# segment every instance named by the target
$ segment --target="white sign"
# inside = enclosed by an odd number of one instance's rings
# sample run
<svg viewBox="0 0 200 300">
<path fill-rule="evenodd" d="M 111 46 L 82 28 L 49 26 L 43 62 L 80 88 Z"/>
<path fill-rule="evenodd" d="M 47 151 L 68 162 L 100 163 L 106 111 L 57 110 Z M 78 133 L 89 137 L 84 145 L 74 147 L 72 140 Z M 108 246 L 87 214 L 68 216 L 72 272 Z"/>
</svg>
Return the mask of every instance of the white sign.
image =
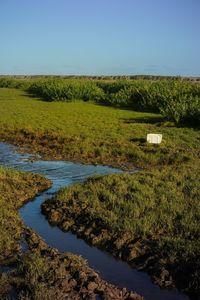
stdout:
<svg viewBox="0 0 200 300">
<path fill-rule="evenodd" d="M 147 134 L 147 142 L 150 143 L 156 144 L 160 144 L 162 140 L 162 134 Z"/>
</svg>

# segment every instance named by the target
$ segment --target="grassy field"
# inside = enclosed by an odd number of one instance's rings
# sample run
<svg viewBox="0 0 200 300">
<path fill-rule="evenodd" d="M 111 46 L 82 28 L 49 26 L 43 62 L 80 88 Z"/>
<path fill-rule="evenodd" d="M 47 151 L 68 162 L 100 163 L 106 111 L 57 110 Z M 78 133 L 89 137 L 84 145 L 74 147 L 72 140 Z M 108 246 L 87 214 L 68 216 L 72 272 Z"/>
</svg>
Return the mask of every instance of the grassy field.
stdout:
<svg viewBox="0 0 200 300">
<path fill-rule="evenodd" d="M 75 186 L 60 192 L 57 198 L 45 204 L 43 208 L 50 221 L 57 224 L 65 230 L 71 229 L 94 245 L 105 248 L 114 254 L 121 257 L 136 266 L 149 271 L 156 277 L 160 285 L 165 286 L 174 284 L 184 290 L 197 294 L 200 288 L 199 275 L 199 224 L 200 216 L 199 200 L 200 136 L 198 128 L 178 127 L 171 122 L 167 122 L 158 114 L 139 112 L 99 105 L 89 102 L 75 101 L 67 103 L 57 102 L 45 102 L 36 98 L 32 98 L 20 90 L 1 88 L 0 93 L 0 139 L 27 147 L 33 152 L 39 152 L 44 158 L 67 159 L 90 163 L 100 163 L 130 169 L 134 167 L 143 167 L 143 172 L 133 175 L 113 175 L 101 178 L 91 179 L 84 184 Z M 145 143 L 147 133 L 163 133 L 163 142 L 159 147 Z M 66 209 L 70 203 L 70 212 Z"/>
<path fill-rule="evenodd" d="M 133 110 L 149 112 L 158 112 L 168 120 L 175 122 L 175 124 L 192 124 L 197 127 L 200 117 L 200 85 L 182 78 L 147 80 L 119 80 L 92 80 L 87 78 L 83 79 L 69 79 L 51 77 L 45 79 L 40 78 L 30 79 L 10 78 L 0 78 L 0 87 L 22 89 L 32 95 L 40 97 L 46 101 L 57 101 L 70 102 L 79 99 L 86 102 L 91 101 L 95 103 Z"/>
<path fill-rule="evenodd" d="M 32 151 L 37 151 L 48 157 L 71 159 L 80 161 L 130 167 L 134 166 L 147 168 L 154 165 L 165 165 L 174 163 L 178 164 L 189 156 L 195 157 L 200 145 L 200 139 L 198 130 L 190 128 L 178 128 L 169 123 L 165 123 L 160 115 L 156 114 L 136 112 L 97 105 L 90 103 L 78 102 L 66 103 L 52 102 L 50 103 L 31 98 L 26 95 L 21 90 L 5 89 L 0 89 L 0 111 L 1 115 L 0 124 L 0 138 L 16 143 L 26 145 L 31 145 Z M 153 132 L 163 134 L 163 142 L 160 147 L 153 147 L 145 143 L 146 134 Z"/>
</svg>

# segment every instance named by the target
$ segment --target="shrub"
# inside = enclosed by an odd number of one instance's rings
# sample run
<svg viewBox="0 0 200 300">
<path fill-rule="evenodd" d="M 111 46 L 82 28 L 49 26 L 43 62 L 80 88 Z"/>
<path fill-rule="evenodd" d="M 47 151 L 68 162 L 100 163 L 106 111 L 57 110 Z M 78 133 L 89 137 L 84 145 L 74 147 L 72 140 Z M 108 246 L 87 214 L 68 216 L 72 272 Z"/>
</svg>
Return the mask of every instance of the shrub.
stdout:
<svg viewBox="0 0 200 300">
<path fill-rule="evenodd" d="M 103 90 L 98 87 L 95 83 L 96 82 L 81 80 L 73 80 L 53 79 L 43 80 L 34 83 L 29 87 L 28 92 L 43 98 L 48 101 L 60 100 L 61 101 L 69 101 L 73 100 L 78 99 L 86 101 L 92 100 L 98 102 L 104 98 L 104 94 Z"/>
<path fill-rule="evenodd" d="M 78 79 L 49 78 L 45 79 L 37 78 L 33 80 L 18 79 L 5 77 L 0 79 L 0 87 L 21 88 L 36 96 L 38 96 L 48 101 L 71 101 L 75 100 L 92 101 L 112 106 L 128 108 L 130 109 L 149 112 L 159 112 L 167 119 L 174 122 L 175 124 L 190 123 L 194 123 L 198 124 L 200 119 L 200 85 L 180 78 L 170 79 L 148 80 L 141 79 L 137 80 L 110 80 L 104 81 L 100 80 Z"/>
</svg>

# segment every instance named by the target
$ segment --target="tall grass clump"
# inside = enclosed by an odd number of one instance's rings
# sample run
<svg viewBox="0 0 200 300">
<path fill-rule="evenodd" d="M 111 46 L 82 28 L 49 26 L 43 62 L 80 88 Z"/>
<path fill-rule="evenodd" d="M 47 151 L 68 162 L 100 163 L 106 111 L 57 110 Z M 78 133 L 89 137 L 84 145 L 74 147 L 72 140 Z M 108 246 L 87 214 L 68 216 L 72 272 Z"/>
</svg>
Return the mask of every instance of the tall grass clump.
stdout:
<svg viewBox="0 0 200 300">
<path fill-rule="evenodd" d="M 178 124 L 190 121 L 198 123 L 200 120 L 200 85 L 194 83 L 188 82 L 181 80 L 167 80 L 163 81 L 153 82 L 150 86 L 147 96 L 149 102 L 153 103 L 158 109 L 161 114 L 168 119 L 173 121 Z"/>
<path fill-rule="evenodd" d="M 32 94 L 43 98 L 47 101 L 68 101 L 79 100 L 88 101 L 92 100 L 97 102 L 103 99 L 104 95 L 103 91 L 92 81 L 80 80 L 73 80 L 53 79 L 46 80 L 42 80 L 34 83 L 28 88 L 28 92 Z"/>
<path fill-rule="evenodd" d="M 0 88 L 13 88 L 25 90 L 32 84 L 32 81 L 29 79 L 17 79 L 10 77 L 1 77 L 0 80 Z"/>
<path fill-rule="evenodd" d="M 198 84 L 189 82 L 182 79 L 169 79 L 167 80 L 147 81 L 143 80 L 111 82 L 99 82 L 98 84 L 104 91 L 106 95 L 104 102 L 112 106 L 123 107 L 141 111 L 154 112 L 160 112 L 165 118 L 178 124 L 189 122 L 196 123 L 200 121 L 200 85 Z"/>
</svg>

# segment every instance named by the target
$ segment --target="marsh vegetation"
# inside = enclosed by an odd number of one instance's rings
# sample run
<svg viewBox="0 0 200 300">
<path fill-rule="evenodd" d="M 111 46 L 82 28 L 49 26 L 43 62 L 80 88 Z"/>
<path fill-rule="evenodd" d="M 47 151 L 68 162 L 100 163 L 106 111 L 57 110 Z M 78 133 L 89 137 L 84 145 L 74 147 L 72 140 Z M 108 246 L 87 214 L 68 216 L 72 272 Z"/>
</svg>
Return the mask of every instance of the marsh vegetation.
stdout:
<svg viewBox="0 0 200 300">
<path fill-rule="evenodd" d="M 199 241 L 200 191 L 196 183 L 200 180 L 199 165 L 192 168 L 187 164 L 174 170 L 170 166 L 157 170 L 145 171 L 134 174 L 119 174 L 90 178 L 85 183 L 72 186 L 61 190 L 56 197 L 45 202 L 42 206 L 43 211 L 47 216 L 49 221 L 66 231 L 71 230 L 79 236 L 84 238 L 93 245 L 105 249 L 114 255 L 128 262 L 141 270 L 145 270 L 153 274 L 156 281 L 162 286 L 177 286 L 187 291 L 192 290 L 197 293 L 199 288 L 199 280 L 200 276 L 199 269 L 200 264 L 199 257 Z"/>
<path fill-rule="evenodd" d="M 128 291 L 126 288 L 119 288 L 106 282 L 94 271 L 90 268 L 85 260 L 78 256 L 66 252 L 61 254 L 57 250 L 50 247 L 34 232 L 26 227 L 20 219 L 17 210 L 24 202 L 30 200 L 39 192 L 50 187 L 51 182 L 38 174 L 27 173 L 0 167 L 0 185 L 3 196 L 1 196 L 0 227 L 1 240 L 0 247 L 0 266 L 4 265 L 5 272 L 1 267 L 0 270 L 0 299 L 33 299 L 37 300 L 42 299 L 46 300 L 51 299 L 88 299 L 95 299 L 97 295 L 101 299 L 124 299 L 143 300 L 137 293 Z M 26 249 L 22 249 L 22 240 L 26 245 Z"/>
<path fill-rule="evenodd" d="M 85 183 L 64 189 L 53 199 L 43 204 L 43 210 L 51 222 L 58 225 L 64 230 L 72 230 L 96 246 L 106 249 L 115 255 L 130 262 L 133 266 L 150 272 L 161 286 L 174 286 L 198 296 L 200 286 L 199 231 L 200 209 L 199 205 L 200 193 L 199 189 L 200 145 L 199 125 L 200 91 L 199 84 L 177 79 L 152 81 L 140 80 L 96 80 L 38 79 L 0 79 L 0 102 L 1 119 L 0 124 L 0 139 L 20 145 L 40 154 L 45 158 L 67 159 L 89 163 L 101 163 L 128 169 L 135 167 L 143 168 L 143 171 L 136 174 L 119 174 L 87 179 Z M 146 144 L 146 134 L 151 132 L 163 133 L 163 143 L 159 146 Z"/>
<path fill-rule="evenodd" d="M 23 205 L 27 201 L 35 196 L 38 192 L 50 187 L 50 181 L 39 175 L 28 173 L 20 172 L 10 169 L 0 167 L 0 192 L 1 190 L 0 199 L 0 262 L 12 255 L 17 253 L 20 249 L 20 239 L 23 232 L 23 224 L 18 214 L 17 209 Z"/>
<path fill-rule="evenodd" d="M 141 111 L 154 112 L 158 112 L 168 120 L 172 121 L 176 124 L 190 123 L 197 124 L 200 117 L 200 85 L 195 82 L 188 81 L 184 79 L 178 78 L 151 80 L 144 80 L 140 79 L 132 80 L 104 80 L 72 79 L 52 78 L 48 79 L 35 79 L 33 83 L 31 80 L 21 80 L 5 78 L 0 78 L 0 87 L 22 88 L 30 94 L 48 101 L 60 101 L 69 102 L 77 100 L 90 101 L 97 103 L 118 107 Z"/>
</svg>

